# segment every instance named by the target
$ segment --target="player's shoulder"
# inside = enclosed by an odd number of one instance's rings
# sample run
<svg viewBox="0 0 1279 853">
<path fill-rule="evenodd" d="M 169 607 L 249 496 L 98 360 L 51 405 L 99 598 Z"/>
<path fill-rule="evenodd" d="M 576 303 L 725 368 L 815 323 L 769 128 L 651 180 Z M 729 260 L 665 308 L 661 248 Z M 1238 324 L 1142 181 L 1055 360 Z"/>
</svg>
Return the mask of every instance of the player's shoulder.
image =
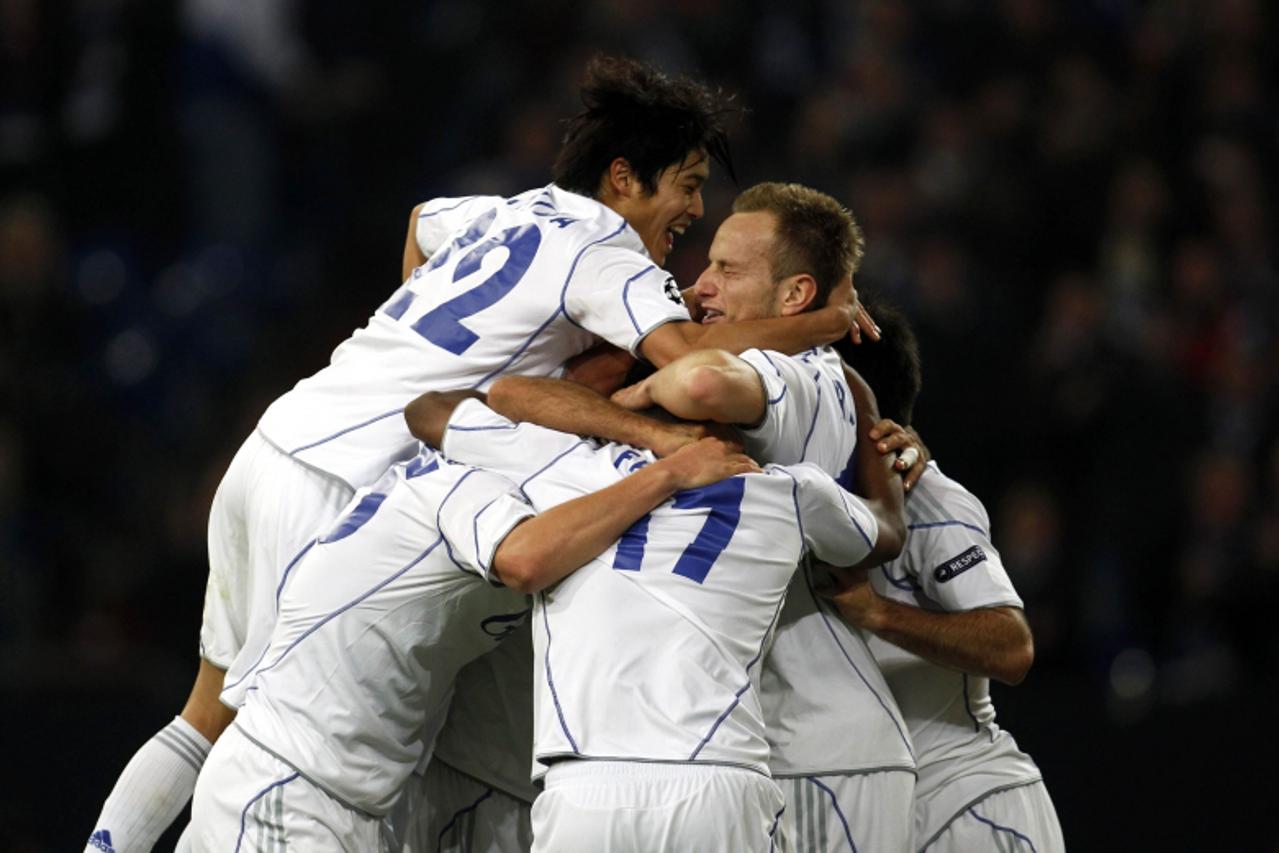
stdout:
<svg viewBox="0 0 1279 853">
<path fill-rule="evenodd" d="M 912 491 L 906 503 L 907 521 L 912 530 L 960 526 L 990 538 L 990 522 L 988 512 L 979 498 L 957 480 L 945 474 L 935 460 L 929 462 L 926 470 Z"/>
</svg>

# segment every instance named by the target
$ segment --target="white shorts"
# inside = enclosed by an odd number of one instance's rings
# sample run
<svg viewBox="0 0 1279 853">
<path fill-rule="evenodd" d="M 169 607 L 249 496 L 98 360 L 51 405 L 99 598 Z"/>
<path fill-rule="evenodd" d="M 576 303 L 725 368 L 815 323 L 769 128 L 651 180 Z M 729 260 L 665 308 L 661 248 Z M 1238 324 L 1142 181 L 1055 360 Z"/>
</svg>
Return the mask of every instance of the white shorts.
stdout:
<svg viewBox="0 0 1279 853">
<path fill-rule="evenodd" d="M 353 495 L 353 490 L 343 482 L 294 461 L 255 432 L 246 439 L 234 457 L 215 494 L 208 521 L 209 569 L 200 639 L 202 657 L 221 669 L 231 670 L 225 683 L 236 681 L 236 670 L 248 670 L 266 648 L 276 617 L 276 598 L 282 577 L 315 535 L 337 516 Z M 223 700 L 237 708 L 243 701 L 224 695 Z"/>
<path fill-rule="evenodd" d="M 781 791 L 768 776 L 736 767 L 612 761 L 565 760 L 552 764 L 546 776 L 546 788 L 532 807 L 533 850 L 560 853 L 649 853 L 653 851 L 783 851 L 780 824 L 783 801 Z"/>
<path fill-rule="evenodd" d="M 929 853 L 965 853 L 972 850 L 987 850 L 996 853 L 1064 853 L 1065 847 L 1063 835 L 1054 806 L 1043 782 L 1033 782 L 990 794 L 965 809 L 931 839 L 924 839 L 920 850 Z"/>
<path fill-rule="evenodd" d="M 188 835 L 193 853 L 208 851 L 274 851 L 289 850 L 322 851 L 377 851 L 383 849 L 382 820 L 349 807 L 312 784 L 294 768 L 250 741 L 234 724 L 217 740 L 199 775 L 192 800 L 192 819 Z"/>
<path fill-rule="evenodd" d="M 527 853 L 532 846 L 531 804 L 505 793 L 437 760 L 431 760 L 423 775 L 411 774 L 400 801 L 393 811 L 390 822 L 400 850 L 409 853 Z"/>
<path fill-rule="evenodd" d="M 784 821 L 787 840 L 793 853 L 829 853 L 833 851 L 873 851 L 877 853 L 906 853 L 911 849 L 915 776 L 910 771 L 894 770 L 864 773 L 777 778 L 787 803 Z"/>
</svg>

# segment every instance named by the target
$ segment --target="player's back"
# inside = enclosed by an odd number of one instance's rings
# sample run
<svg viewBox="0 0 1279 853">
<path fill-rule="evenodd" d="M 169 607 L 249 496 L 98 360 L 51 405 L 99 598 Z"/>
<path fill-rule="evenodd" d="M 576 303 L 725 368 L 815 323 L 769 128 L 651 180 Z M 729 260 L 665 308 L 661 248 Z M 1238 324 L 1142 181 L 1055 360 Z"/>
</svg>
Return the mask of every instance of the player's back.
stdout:
<svg viewBox="0 0 1279 853">
<path fill-rule="evenodd" d="M 680 492 L 637 523 L 609 550 L 536 598 L 533 629 L 536 658 L 536 740 L 538 758 L 579 757 L 735 764 L 767 772 L 768 752 L 758 694 L 759 664 L 794 569 L 807 547 L 847 566 L 867 554 L 877 533 L 873 516 L 813 465 L 789 467 L 769 466 L 764 473 L 737 476 L 703 488 Z M 474 401 L 466 401 L 455 414 L 445 438 L 445 452 L 514 475 L 525 473 L 519 487 L 539 510 L 608 485 L 652 459 L 647 453 L 622 445 L 580 440 L 527 424 L 509 425 Z"/>
<path fill-rule="evenodd" d="M 514 485 L 493 474 L 450 464 L 428 449 L 409 463 L 393 467 L 374 487 L 359 495 L 283 581 L 277 622 L 267 651 L 242 686 L 244 703 L 236 722 L 248 735 L 348 803 L 371 813 L 385 813 L 404 779 L 421 758 L 426 721 L 440 718 L 460 667 L 493 648 L 511 624 L 519 624 L 528 612 L 525 597 L 480 578 L 494 539 L 533 511 L 513 493 Z"/>
<path fill-rule="evenodd" d="M 411 456 L 414 444 L 401 416 L 404 405 L 424 391 L 471 387 L 483 389 L 502 373 L 554 375 L 564 361 L 588 348 L 600 336 L 629 349 L 656 325 L 688 314 L 663 292 L 667 275 L 649 260 L 638 236 L 619 215 L 593 200 L 550 186 L 507 199 L 493 196 L 436 200 L 422 209 L 419 239 L 430 258 L 333 354 L 331 364 L 276 400 L 263 416 L 258 427 L 273 444 L 300 461 L 335 475 L 357 488 L 372 481 L 393 462 Z"/>
<path fill-rule="evenodd" d="M 869 645 L 894 695 L 915 744 L 918 764 L 917 798 L 936 804 L 939 795 L 945 800 L 932 810 L 949 818 L 968 795 L 1040 777 L 1036 765 L 997 724 L 987 678 L 970 675 L 934 664 L 872 635 Z M 990 540 L 988 514 L 978 498 L 931 462 L 906 503 L 907 539 L 901 555 L 871 572 L 871 583 L 877 594 L 902 604 L 945 613 L 981 607 L 1022 605 Z"/>
</svg>

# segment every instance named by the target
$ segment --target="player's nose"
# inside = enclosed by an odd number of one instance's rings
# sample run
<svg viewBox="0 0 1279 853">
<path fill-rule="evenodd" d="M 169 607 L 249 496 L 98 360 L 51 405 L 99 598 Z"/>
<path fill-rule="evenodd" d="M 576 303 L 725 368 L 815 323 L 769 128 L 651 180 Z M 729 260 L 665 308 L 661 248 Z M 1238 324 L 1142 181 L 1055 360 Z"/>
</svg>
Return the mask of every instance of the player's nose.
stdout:
<svg viewBox="0 0 1279 853">
<path fill-rule="evenodd" d="M 704 202 L 702 192 L 699 190 L 693 193 L 688 210 L 689 215 L 695 220 L 703 217 L 704 213 Z"/>
</svg>

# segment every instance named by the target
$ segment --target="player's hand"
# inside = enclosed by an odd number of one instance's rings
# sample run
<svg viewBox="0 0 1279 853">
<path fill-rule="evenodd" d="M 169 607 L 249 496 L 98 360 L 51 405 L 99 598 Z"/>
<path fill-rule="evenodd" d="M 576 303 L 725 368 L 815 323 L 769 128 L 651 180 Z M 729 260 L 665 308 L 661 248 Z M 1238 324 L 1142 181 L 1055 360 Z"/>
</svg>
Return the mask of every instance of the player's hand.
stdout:
<svg viewBox="0 0 1279 853">
<path fill-rule="evenodd" d="M 667 466 L 674 474 L 678 490 L 703 487 L 738 474 L 759 473 L 762 469 L 735 445 L 712 437 L 708 437 L 683 447 L 670 456 L 654 464 Z"/>
<path fill-rule="evenodd" d="M 854 626 L 874 630 L 880 602 L 884 600 L 875 592 L 869 581 L 869 570 L 865 568 L 840 568 L 818 563 L 817 567 L 829 574 L 834 581 L 833 585 L 818 590 L 819 594 L 835 603 L 844 619 Z"/>
<path fill-rule="evenodd" d="M 740 436 L 735 429 L 727 425 L 710 422 L 682 422 L 666 423 L 654 421 L 652 434 L 646 442 L 639 442 L 661 459 L 672 455 L 682 448 L 708 437 L 714 437 L 723 441 L 739 452 L 743 449 Z"/>
<path fill-rule="evenodd" d="M 611 396 L 612 402 L 626 409 L 633 411 L 642 411 L 655 406 L 653 399 L 649 380 L 645 379 L 639 383 L 618 389 Z"/>
<path fill-rule="evenodd" d="M 881 331 L 869 313 L 860 302 L 850 276 L 846 276 L 832 288 L 827 305 L 843 307 L 847 313 L 850 339 L 856 344 L 861 344 L 863 333 L 872 340 L 877 341 L 881 339 Z"/>
<path fill-rule="evenodd" d="M 904 427 L 889 419 L 882 419 L 870 430 L 869 437 L 876 442 L 876 449 L 880 454 L 896 453 L 898 457 L 894 463 L 894 469 L 903 476 L 903 488 L 909 492 L 924 472 L 931 455 L 917 432 L 911 427 Z"/>
</svg>

